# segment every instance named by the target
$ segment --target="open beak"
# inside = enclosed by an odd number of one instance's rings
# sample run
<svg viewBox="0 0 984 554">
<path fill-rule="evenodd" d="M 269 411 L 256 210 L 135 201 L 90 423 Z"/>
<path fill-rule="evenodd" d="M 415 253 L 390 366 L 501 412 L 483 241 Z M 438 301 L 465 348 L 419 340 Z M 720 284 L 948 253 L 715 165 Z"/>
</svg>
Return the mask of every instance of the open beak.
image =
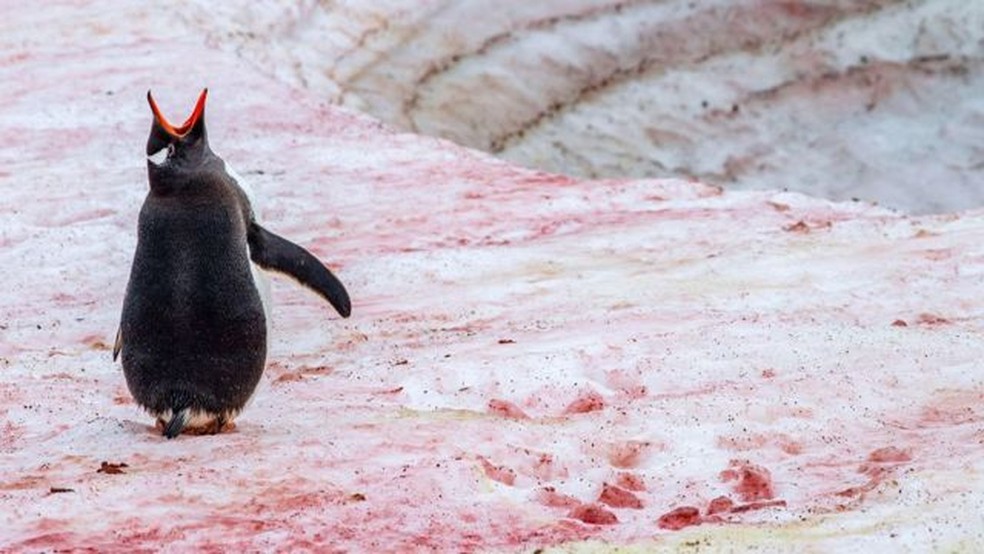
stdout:
<svg viewBox="0 0 984 554">
<path fill-rule="evenodd" d="M 155 118 L 162 128 L 170 135 L 175 138 L 180 138 L 185 136 L 195 125 L 201 117 L 203 113 L 208 90 L 206 87 L 201 93 L 193 112 L 183 124 L 177 127 L 173 126 L 164 116 L 153 98 L 150 91 L 148 89 L 147 98 Z"/>
</svg>

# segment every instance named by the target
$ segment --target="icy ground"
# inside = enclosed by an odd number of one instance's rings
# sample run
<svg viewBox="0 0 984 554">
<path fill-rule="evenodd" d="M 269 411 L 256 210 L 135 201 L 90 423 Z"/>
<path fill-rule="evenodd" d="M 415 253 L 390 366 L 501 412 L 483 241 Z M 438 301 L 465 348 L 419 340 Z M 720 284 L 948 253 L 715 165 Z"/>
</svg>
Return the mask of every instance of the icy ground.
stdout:
<svg viewBox="0 0 984 554">
<path fill-rule="evenodd" d="M 367 116 L 328 105 L 322 95 L 271 76 L 189 22 L 188 5 L 66 2 L 6 11 L 0 23 L 0 268 L 0 551 L 266 550 L 379 552 L 658 549 L 713 551 L 756 547 L 766 551 L 978 551 L 984 548 L 984 387 L 981 368 L 984 212 L 912 218 L 862 202 L 840 204 L 791 193 L 725 191 L 703 183 L 665 180 L 579 180 L 521 168 L 442 140 L 395 132 Z M 282 280 L 275 282 L 274 336 L 265 381 L 231 434 L 165 441 L 132 401 L 110 356 L 146 183 L 143 149 L 151 119 L 143 95 L 152 87 L 166 113 L 183 118 L 203 85 L 211 87 L 207 114 L 211 143 L 265 198 L 262 213 L 268 227 L 308 247 L 334 268 L 353 294 L 353 318 L 342 321 L 316 297 Z M 829 182 L 851 181 L 834 171 Z"/>
</svg>

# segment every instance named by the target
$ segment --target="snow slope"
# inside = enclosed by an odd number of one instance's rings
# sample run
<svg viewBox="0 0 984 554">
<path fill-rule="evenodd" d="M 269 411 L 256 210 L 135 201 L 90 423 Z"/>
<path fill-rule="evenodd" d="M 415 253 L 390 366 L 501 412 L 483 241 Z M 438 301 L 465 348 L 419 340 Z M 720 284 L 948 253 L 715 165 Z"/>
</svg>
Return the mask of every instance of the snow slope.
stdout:
<svg viewBox="0 0 984 554">
<path fill-rule="evenodd" d="M 690 177 L 732 189 L 788 189 L 837 200 L 858 198 L 914 213 L 957 211 L 984 205 L 984 102 L 984 2 L 959 0 L 828 0 L 821 2 L 758 0 L 543 0 L 534 2 L 385 0 L 378 2 L 298 2 L 227 4 L 217 17 L 214 2 L 195 1 L 186 18 L 219 45 L 279 79 L 313 90 L 324 98 L 363 110 L 399 127 L 448 138 L 465 145 L 490 151 L 523 165 L 581 177 Z"/>
</svg>

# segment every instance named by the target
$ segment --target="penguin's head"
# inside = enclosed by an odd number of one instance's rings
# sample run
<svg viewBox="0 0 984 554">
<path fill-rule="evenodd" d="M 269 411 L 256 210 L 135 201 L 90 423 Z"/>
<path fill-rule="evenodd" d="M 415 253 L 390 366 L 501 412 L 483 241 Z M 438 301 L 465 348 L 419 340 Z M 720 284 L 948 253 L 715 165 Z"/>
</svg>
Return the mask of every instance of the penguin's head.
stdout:
<svg viewBox="0 0 984 554">
<path fill-rule="evenodd" d="M 191 171 L 199 167 L 213 155 L 208 144 L 204 118 L 204 108 L 208 89 L 203 89 L 193 112 L 181 126 L 173 126 L 163 115 L 149 91 L 147 96 L 153 115 L 153 121 L 147 144 L 146 151 L 152 186 L 154 185 L 155 176 L 163 173 L 171 175 Z"/>
</svg>

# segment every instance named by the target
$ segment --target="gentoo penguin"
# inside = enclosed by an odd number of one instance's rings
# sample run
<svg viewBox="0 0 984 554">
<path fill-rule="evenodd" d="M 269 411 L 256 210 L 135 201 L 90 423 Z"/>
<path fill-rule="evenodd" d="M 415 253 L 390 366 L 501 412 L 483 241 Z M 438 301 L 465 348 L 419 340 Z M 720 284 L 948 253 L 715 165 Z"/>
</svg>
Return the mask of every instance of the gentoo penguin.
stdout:
<svg viewBox="0 0 984 554">
<path fill-rule="evenodd" d="M 240 412 L 256 388 L 264 368 L 267 349 L 267 312 L 255 266 L 289 275 L 327 300 L 343 318 L 350 316 L 350 299 L 342 283 L 308 251 L 258 225 L 245 185 L 209 147 L 204 119 L 207 89 L 202 92 L 191 116 L 179 127 L 167 122 L 149 91 L 147 97 L 154 116 L 146 149 L 150 189 L 139 215 L 138 238 L 113 355 L 114 362 L 121 351 L 126 384 L 138 404 L 154 415 L 165 437 L 172 438 L 183 432 L 218 433 Z"/>
</svg>

